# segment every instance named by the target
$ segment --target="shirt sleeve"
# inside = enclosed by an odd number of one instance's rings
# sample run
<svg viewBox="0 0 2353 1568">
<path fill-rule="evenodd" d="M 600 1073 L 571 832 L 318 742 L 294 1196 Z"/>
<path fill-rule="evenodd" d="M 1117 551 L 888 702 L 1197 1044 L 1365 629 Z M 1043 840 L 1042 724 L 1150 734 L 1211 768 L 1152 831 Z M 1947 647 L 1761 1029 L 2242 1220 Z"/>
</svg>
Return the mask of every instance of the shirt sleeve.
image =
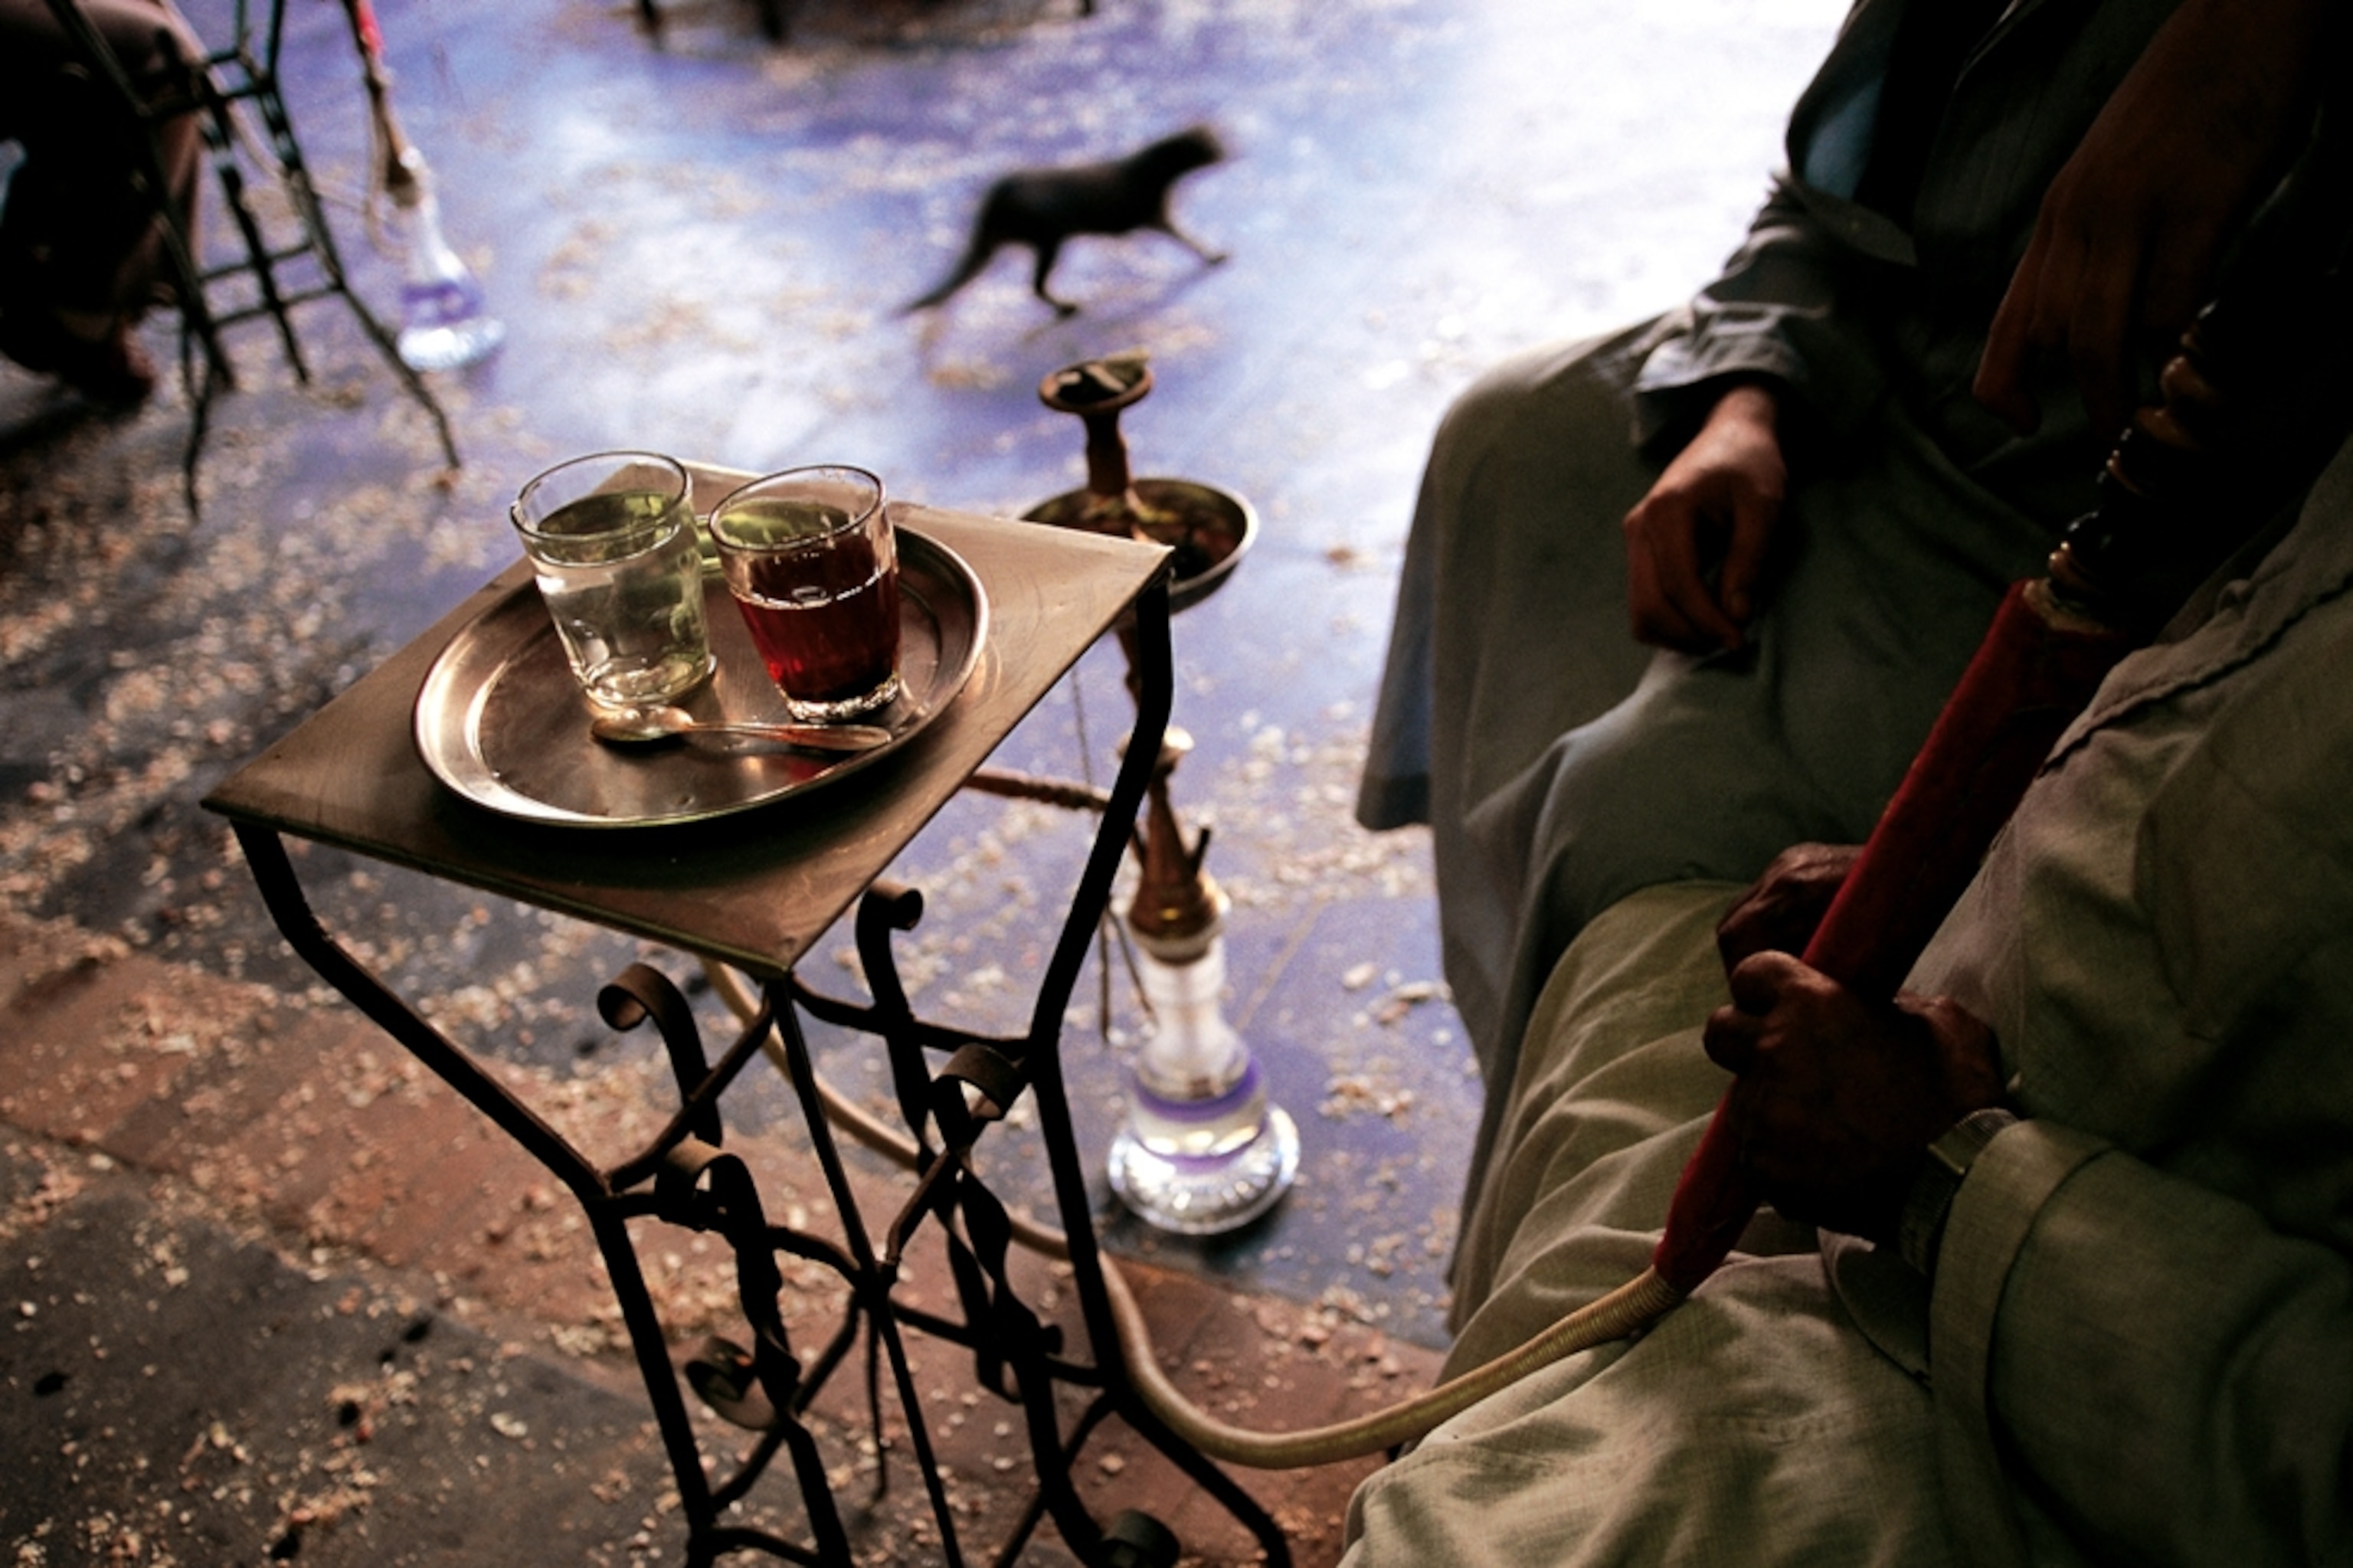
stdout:
<svg viewBox="0 0 2353 1568">
<path fill-rule="evenodd" d="M 2006 1130 L 1985 1150 L 1959 1191 L 1940 1255 L 1930 1331 L 1948 1499 L 1976 1562 L 2003 1562 L 2023 1554 L 2012 1499 L 2024 1495 L 2070 1535 L 2102 1545 L 2102 1557 L 2155 1564 L 2353 1563 L 2353 1264 L 2337 1245 L 2281 1233 L 2254 1209 L 2068 1129 L 2030 1120 Z"/>
<path fill-rule="evenodd" d="M 1635 383 L 1634 436 L 1638 444 L 1679 440 L 1694 429 L 1726 378 L 1770 378 L 1789 392 L 1812 429 L 1833 439 L 1855 431 L 1886 387 L 1870 324 L 1873 301 L 1896 283 L 1893 273 L 1910 263 L 1910 241 L 1887 219 L 1842 198 L 1812 189 L 1785 175 L 1776 178 L 1771 193 L 1722 275 L 1661 323 Z"/>
</svg>

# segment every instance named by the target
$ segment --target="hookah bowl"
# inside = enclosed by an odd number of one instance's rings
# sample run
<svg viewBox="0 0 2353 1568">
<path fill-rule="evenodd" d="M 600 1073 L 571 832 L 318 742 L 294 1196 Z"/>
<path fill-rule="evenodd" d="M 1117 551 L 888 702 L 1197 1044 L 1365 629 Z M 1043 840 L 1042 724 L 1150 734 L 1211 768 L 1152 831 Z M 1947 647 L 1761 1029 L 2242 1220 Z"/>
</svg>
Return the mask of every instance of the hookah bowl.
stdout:
<svg viewBox="0 0 2353 1568">
<path fill-rule="evenodd" d="M 1127 353 L 1071 365 L 1042 378 L 1038 397 L 1047 408 L 1074 415 L 1084 422 L 1089 481 L 1086 489 L 1064 493 L 1023 513 L 1024 520 L 1166 545 L 1174 550 L 1171 613 L 1187 609 L 1221 587 L 1254 540 L 1258 530 L 1257 514 L 1243 498 L 1223 489 L 1180 478 L 1133 477 L 1118 416 L 1150 393 L 1154 378 L 1142 353 Z"/>
<path fill-rule="evenodd" d="M 1225 895 L 1204 868 L 1209 832 L 1205 827 L 1188 845 L 1169 795 L 1169 776 L 1192 742 L 1181 730 L 1169 730 L 1150 790 L 1145 828 L 1137 840 L 1142 876 L 1125 918 L 1136 947 L 1136 970 L 1150 1020 L 1134 1065 L 1127 1112 L 1109 1150 L 1109 1180 L 1122 1201 L 1149 1224 L 1181 1234 L 1213 1234 L 1239 1228 L 1272 1208 L 1296 1179 L 1300 1140 L 1293 1119 L 1268 1099 L 1262 1075 L 1248 1044 L 1223 1017 Z M 1257 514 L 1239 495 L 1189 480 L 1132 477 L 1118 415 L 1150 392 L 1153 377 L 1139 352 L 1082 362 L 1044 376 L 1039 397 L 1047 407 L 1080 417 L 1087 432 L 1088 488 L 1054 497 L 1024 514 L 1029 521 L 1163 544 L 1174 549 L 1171 612 L 1190 607 L 1223 585 L 1256 535 Z"/>
</svg>

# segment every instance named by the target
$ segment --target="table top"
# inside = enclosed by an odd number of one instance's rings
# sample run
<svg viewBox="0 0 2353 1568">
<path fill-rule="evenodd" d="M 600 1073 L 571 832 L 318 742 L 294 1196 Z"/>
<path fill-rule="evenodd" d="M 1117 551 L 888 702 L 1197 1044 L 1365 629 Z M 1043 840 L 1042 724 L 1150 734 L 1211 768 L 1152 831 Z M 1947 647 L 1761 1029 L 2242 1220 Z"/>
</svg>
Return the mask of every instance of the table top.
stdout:
<svg viewBox="0 0 2353 1568">
<path fill-rule="evenodd" d="M 1023 717 L 1161 572 L 1170 552 L 1158 546 L 923 506 L 903 506 L 893 514 L 964 557 L 989 599 L 989 634 L 966 688 L 900 751 L 830 786 L 712 821 L 622 830 L 542 826 L 499 814 L 459 796 L 426 768 L 413 740 L 413 710 L 422 681 L 443 646 L 528 576 L 522 562 L 476 592 L 428 630 L 223 782 L 204 803 L 236 821 L 332 844 L 774 976 L 790 968 L 936 813 Z M 696 503 L 703 509 L 747 475 L 697 466 Z"/>
</svg>

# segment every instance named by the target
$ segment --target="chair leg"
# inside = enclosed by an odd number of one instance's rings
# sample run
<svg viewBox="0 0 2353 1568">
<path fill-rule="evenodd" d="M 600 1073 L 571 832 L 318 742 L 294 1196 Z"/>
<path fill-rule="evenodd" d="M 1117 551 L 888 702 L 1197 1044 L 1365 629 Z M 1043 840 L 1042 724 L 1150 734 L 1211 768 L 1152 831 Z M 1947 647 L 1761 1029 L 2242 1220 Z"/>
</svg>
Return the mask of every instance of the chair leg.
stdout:
<svg viewBox="0 0 2353 1568">
<path fill-rule="evenodd" d="M 261 310 L 274 322 L 284 355 L 299 383 L 309 384 L 309 367 L 291 322 L 288 299 L 279 286 L 274 253 L 245 196 L 245 179 L 231 153 L 225 150 L 216 160 L 216 171 L 226 205 L 243 240 L 248 259 L 234 270 L 251 273 L 261 300 Z"/>
</svg>

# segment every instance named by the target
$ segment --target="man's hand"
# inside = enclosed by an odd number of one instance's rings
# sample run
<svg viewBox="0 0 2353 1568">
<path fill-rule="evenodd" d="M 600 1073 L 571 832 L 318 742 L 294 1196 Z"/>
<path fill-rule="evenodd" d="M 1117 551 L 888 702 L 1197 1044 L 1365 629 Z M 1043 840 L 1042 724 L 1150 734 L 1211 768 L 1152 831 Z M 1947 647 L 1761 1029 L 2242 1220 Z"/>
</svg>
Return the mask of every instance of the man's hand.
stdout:
<svg viewBox="0 0 2353 1568">
<path fill-rule="evenodd" d="M 1738 1076 L 1722 1108 L 1742 1167 L 1768 1202 L 1791 1218 L 1883 1243 L 1894 1241 L 1905 1199 L 1927 1145 L 1970 1111 L 1999 1103 L 2001 1088 L 1990 1030 L 1948 999 L 1901 998 L 1894 1004 L 1871 1004 L 1785 953 L 1766 952 L 1745 960 L 1731 974 L 1733 1002 L 1711 1015 L 1703 1038 L 1709 1057 Z"/>
<path fill-rule="evenodd" d="M 1738 648 L 1754 609 L 1755 587 L 1781 511 L 1788 472 L 1777 430 L 1778 407 L 1774 394 L 1763 386 L 1744 382 L 1721 396 L 1702 428 L 1624 520 L 1632 633 L 1641 642 L 1691 652 Z"/>
<path fill-rule="evenodd" d="M 2212 292 L 2219 259 L 2233 230 L 2279 177 L 2309 125 L 2330 0 L 2184 0 L 2128 72 L 2047 192 L 2029 247 L 1994 317 L 1974 387 L 1978 399 L 2022 433 L 2034 429 L 2041 415 L 2027 387 L 2031 365 L 2044 354 L 2063 353 L 2097 432 L 2120 434 L 2130 413 L 2137 360 L 2164 356 Z"/>
<path fill-rule="evenodd" d="M 1770 862 L 1759 879 L 1727 913 L 1716 929 L 1717 947 L 1727 973 L 1750 955 L 1769 950 L 1801 954 L 1862 852 L 1861 846 L 1802 843 L 1787 848 Z"/>
</svg>

